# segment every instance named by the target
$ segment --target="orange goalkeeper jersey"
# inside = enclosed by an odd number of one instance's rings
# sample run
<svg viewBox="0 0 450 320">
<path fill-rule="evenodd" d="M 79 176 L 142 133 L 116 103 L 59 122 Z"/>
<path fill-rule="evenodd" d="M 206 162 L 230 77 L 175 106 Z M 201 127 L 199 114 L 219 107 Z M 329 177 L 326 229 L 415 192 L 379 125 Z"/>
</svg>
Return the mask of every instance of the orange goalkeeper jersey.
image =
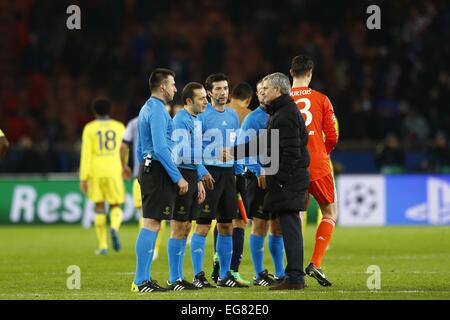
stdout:
<svg viewBox="0 0 450 320">
<path fill-rule="evenodd" d="M 335 125 L 336 121 L 332 104 L 326 95 L 307 87 L 295 87 L 291 89 L 290 94 L 293 99 L 299 108 L 305 121 L 309 134 L 307 147 L 310 155 L 310 180 L 315 181 L 331 173 L 330 159 L 329 154 L 336 146 L 338 138 L 338 134 Z"/>
</svg>

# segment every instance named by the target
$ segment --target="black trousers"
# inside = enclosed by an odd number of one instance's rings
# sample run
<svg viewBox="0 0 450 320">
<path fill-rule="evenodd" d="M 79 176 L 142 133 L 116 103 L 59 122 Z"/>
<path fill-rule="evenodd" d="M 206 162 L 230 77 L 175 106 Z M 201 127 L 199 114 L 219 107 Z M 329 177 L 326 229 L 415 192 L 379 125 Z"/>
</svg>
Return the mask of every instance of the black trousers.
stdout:
<svg viewBox="0 0 450 320">
<path fill-rule="evenodd" d="M 282 213 L 276 213 L 283 235 L 283 239 L 287 261 L 287 265 L 285 269 L 286 282 L 291 283 L 304 283 L 304 278 L 305 274 L 303 270 L 304 254 L 302 230 L 301 223 L 298 212 Z"/>
</svg>

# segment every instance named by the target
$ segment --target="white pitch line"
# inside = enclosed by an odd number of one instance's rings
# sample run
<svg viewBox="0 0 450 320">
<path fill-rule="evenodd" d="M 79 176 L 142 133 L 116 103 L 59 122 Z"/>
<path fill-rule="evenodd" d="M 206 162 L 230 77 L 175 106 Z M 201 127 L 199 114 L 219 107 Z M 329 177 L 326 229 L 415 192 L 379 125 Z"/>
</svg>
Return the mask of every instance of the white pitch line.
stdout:
<svg viewBox="0 0 450 320">
<path fill-rule="evenodd" d="M 406 271 L 397 270 L 399 271 L 384 271 L 383 274 L 416 274 L 420 275 L 425 274 L 450 274 L 450 272 L 432 271 L 410 271 L 404 272 Z M 369 274 L 366 272 L 362 272 L 355 271 L 351 272 L 346 272 L 346 274 L 350 273 L 351 274 Z"/>
<path fill-rule="evenodd" d="M 450 291 L 448 290 L 441 290 L 443 291 L 437 290 L 353 290 L 355 291 L 349 290 L 339 290 L 335 291 L 314 291 L 314 293 L 366 293 L 374 293 L 378 294 L 395 293 L 450 293 Z"/>
<path fill-rule="evenodd" d="M 430 274 L 450 274 L 450 271 L 405 271 L 399 270 L 397 271 L 384 271 L 383 273 L 386 275 L 393 274 L 391 275 L 398 274 L 415 274 L 419 275 Z M 58 276 L 64 276 L 66 272 L 38 272 L 34 273 L 28 272 L 20 273 L 22 272 L 2 272 L 3 275 L 10 274 L 16 275 L 31 276 L 53 275 Z M 102 275 L 121 276 L 133 276 L 136 272 L 106 272 Z M 361 271 L 350 271 L 345 274 L 367 274 L 367 272 Z M 85 272 L 84 275 L 93 275 L 93 276 L 97 274 L 97 272 Z M 158 278 L 158 274 L 163 277 L 162 273 L 155 272 L 156 277 L 154 278 Z M 332 274 L 337 275 L 337 273 L 333 273 L 330 269 L 329 273 Z M 325 268 L 324 271 L 328 271 Z"/>
<path fill-rule="evenodd" d="M 394 259 L 392 260 L 399 259 L 412 259 L 435 258 L 442 257 L 446 258 L 450 257 L 447 254 L 443 253 L 441 254 L 434 254 L 412 255 L 396 255 L 388 256 L 386 255 L 368 256 L 365 258 L 372 259 Z M 355 259 L 356 255 L 349 256 L 343 255 L 331 255 L 327 258 L 330 260 L 350 260 Z M 357 256 L 360 257 L 362 256 Z"/>
<path fill-rule="evenodd" d="M 340 293 L 341 294 L 368 293 L 372 294 L 407 293 L 449 293 L 450 295 L 450 290 L 372 290 L 347 290 L 325 291 L 317 291 L 305 289 L 307 291 L 295 292 L 295 294 L 308 295 L 308 293 L 315 294 L 315 293 L 326 294 Z M 0 294 L 0 297 L 43 297 L 66 296 L 68 297 L 73 296 L 121 296 L 125 294 L 124 292 L 112 292 L 106 293 L 72 293 L 68 294 L 64 293 L 59 294 L 35 293 L 2 294 Z M 291 295 L 294 293 L 291 291 L 280 291 L 276 292 L 270 292 L 270 295 Z M 188 295 L 192 296 L 203 295 L 199 293 L 195 293 L 179 292 L 176 294 L 183 295 Z M 219 291 L 216 293 L 223 293 L 236 294 L 243 293 L 243 291 Z M 264 295 L 269 294 L 264 292 L 250 292 L 253 294 L 260 295 Z M 165 293 L 160 293 L 157 295 L 164 295 L 171 292 L 167 292 Z M 147 294 L 138 294 L 138 296 L 143 296 Z M 208 290 L 208 293 L 212 293 L 212 291 Z M 150 297 L 151 293 L 147 295 Z"/>
<path fill-rule="evenodd" d="M 41 275 L 63 275 L 67 273 L 63 272 L 23 272 L 25 273 L 19 272 L 2 272 L 2 274 L 18 274 L 26 276 Z M 102 274 L 111 275 L 122 275 L 124 276 L 135 275 L 135 272 L 102 272 Z M 84 274 L 91 275 L 95 275 L 99 273 L 97 272 L 84 272 Z"/>
</svg>

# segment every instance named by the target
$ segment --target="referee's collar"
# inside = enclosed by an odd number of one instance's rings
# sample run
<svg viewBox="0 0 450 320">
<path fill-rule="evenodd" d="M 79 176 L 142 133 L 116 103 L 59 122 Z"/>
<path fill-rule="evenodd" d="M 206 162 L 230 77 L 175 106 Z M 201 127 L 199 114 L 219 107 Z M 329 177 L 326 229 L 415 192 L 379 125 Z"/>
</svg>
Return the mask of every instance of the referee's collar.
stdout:
<svg viewBox="0 0 450 320">
<path fill-rule="evenodd" d="M 154 96 L 149 97 L 151 98 L 159 101 L 164 105 L 167 103 L 161 99 Z"/>
</svg>

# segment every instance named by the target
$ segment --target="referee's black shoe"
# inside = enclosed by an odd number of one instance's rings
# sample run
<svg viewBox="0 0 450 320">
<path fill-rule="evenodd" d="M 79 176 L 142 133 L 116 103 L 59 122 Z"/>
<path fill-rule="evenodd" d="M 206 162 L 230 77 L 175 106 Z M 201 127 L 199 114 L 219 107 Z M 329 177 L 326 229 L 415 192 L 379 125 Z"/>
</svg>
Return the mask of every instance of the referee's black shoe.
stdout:
<svg viewBox="0 0 450 320">
<path fill-rule="evenodd" d="M 215 288 L 217 287 L 208 282 L 208 280 L 207 280 L 204 272 L 202 270 L 201 272 L 194 276 L 193 285 L 199 288 L 199 289 L 206 288 Z"/>
<path fill-rule="evenodd" d="M 134 292 L 146 293 L 155 292 L 164 292 L 169 290 L 165 288 L 160 286 L 155 280 L 151 280 L 149 281 L 147 280 L 142 283 L 143 284 L 137 285 L 133 282 L 132 284 L 131 291 Z"/>
<path fill-rule="evenodd" d="M 279 277 L 275 276 L 274 279 L 276 284 L 278 284 L 284 281 L 285 280 L 285 276 Z"/>
<path fill-rule="evenodd" d="M 213 270 L 211 276 L 211 278 L 216 284 L 218 281 L 220 269 L 220 265 L 218 255 L 219 254 L 215 253 L 213 261 Z"/>
<path fill-rule="evenodd" d="M 316 268 L 316 266 L 312 263 L 311 263 L 306 267 L 305 272 L 308 276 L 315 278 L 320 285 L 325 287 L 327 286 L 331 286 L 332 284 L 326 277 L 324 273 L 320 268 Z"/>
<path fill-rule="evenodd" d="M 256 286 L 271 286 L 277 283 L 277 282 L 272 275 L 268 273 L 268 270 L 264 270 L 258 274 L 258 278 L 254 277 L 253 284 Z"/>
<path fill-rule="evenodd" d="M 224 279 L 218 278 L 217 286 L 220 287 L 224 287 L 243 288 L 249 288 L 249 286 L 238 282 L 235 278 L 230 271 L 229 271 Z"/>
<path fill-rule="evenodd" d="M 189 282 L 184 279 L 179 279 L 173 283 L 171 283 L 168 281 L 167 280 L 167 285 L 168 285 L 167 289 L 172 291 L 191 290 L 198 290 L 199 288 L 193 284 Z"/>
</svg>

